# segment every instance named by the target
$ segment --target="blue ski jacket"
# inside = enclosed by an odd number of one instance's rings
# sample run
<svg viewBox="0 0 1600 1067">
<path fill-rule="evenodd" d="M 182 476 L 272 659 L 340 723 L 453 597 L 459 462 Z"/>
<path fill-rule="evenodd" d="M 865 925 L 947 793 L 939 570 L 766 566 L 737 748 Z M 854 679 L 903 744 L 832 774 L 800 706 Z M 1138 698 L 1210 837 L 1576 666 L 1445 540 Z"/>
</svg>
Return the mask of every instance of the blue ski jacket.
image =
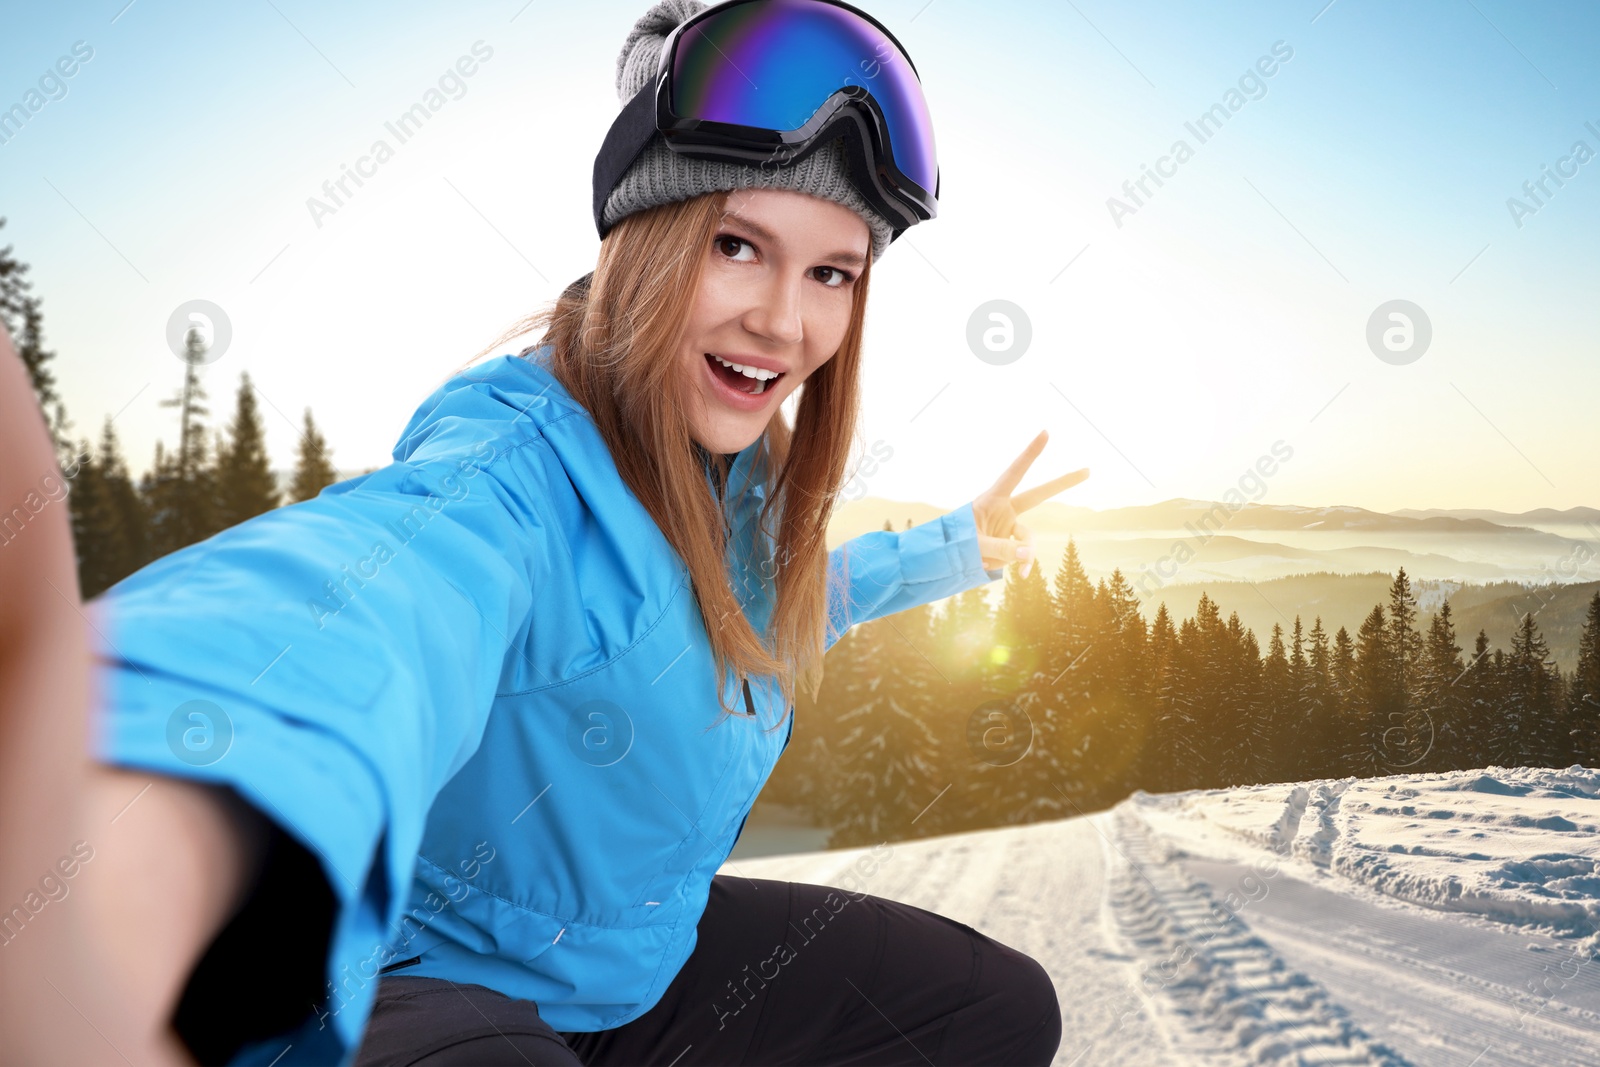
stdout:
<svg viewBox="0 0 1600 1067">
<path fill-rule="evenodd" d="M 113 587 L 98 605 L 98 757 L 113 764 L 229 785 L 318 857 L 339 905 L 326 964 L 327 996 L 292 1033 L 245 1048 L 234 1063 L 348 1063 L 370 1009 L 380 970 L 474 983 L 536 1002 L 553 1029 L 585 1032 L 620 1026 L 652 1008 L 691 952 L 712 876 L 726 858 L 792 731 L 775 679 L 723 680 L 723 698 L 742 710 L 720 722 L 709 641 L 682 561 L 622 479 L 594 422 L 548 370 L 548 347 L 485 362 L 451 377 L 414 412 L 385 468 L 327 487 L 317 498 L 273 510 L 150 564 Z M 982 566 L 971 502 L 915 528 L 860 535 L 830 552 L 829 646 L 853 625 L 962 592 L 1003 576 Z M 761 439 L 736 455 L 725 495 L 730 577 L 759 633 L 771 614 L 773 541 L 757 529 L 764 470 L 740 493 L 763 448 Z"/>
</svg>

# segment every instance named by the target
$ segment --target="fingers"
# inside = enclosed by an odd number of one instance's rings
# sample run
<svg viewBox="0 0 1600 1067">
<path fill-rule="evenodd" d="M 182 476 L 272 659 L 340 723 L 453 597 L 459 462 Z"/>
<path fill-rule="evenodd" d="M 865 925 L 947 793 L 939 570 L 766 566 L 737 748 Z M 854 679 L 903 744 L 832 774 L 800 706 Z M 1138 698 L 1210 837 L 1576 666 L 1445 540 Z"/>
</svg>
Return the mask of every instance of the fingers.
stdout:
<svg viewBox="0 0 1600 1067">
<path fill-rule="evenodd" d="M 1029 573 L 1035 548 L 1031 533 L 1018 523 L 1015 530 L 1026 539 L 1015 537 L 1001 537 L 979 534 L 978 539 L 983 565 L 987 570 L 1002 567 L 1018 562 L 1024 562 L 1023 577 Z"/>
<path fill-rule="evenodd" d="M 1014 509 L 1019 513 L 1026 511 L 1049 499 L 1064 490 L 1085 481 L 1090 475 L 1089 468 L 1084 468 L 1061 476 L 1051 481 L 1014 496 L 1012 502 Z"/>
<path fill-rule="evenodd" d="M 1047 440 L 1048 432 L 1042 430 L 1012 463 L 995 483 L 994 490 L 1008 497 L 1018 484 L 1029 467 L 1042 450 Z"/>
<path fill-rule="evenodd" d="M 1037 549 L 1033 532 L 1021 522 L 1016 522 L 1013 534 L 1013 539 L 1020 539 L 1022 543 L 1017 550 L 1017 558 L 1022 561 L 1021 576 L 1025 579 L 1030 573 L 1037 555 Z"/>
</svg>

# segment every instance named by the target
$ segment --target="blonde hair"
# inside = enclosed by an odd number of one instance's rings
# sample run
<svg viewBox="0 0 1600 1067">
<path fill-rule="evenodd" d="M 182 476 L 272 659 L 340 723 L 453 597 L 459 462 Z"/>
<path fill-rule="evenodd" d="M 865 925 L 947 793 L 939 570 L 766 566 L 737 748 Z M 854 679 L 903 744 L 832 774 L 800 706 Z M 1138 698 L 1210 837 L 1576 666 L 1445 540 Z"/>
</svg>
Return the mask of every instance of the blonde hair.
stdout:
<svg viewBox="0 0 1600 1067">
<path fill-rule="evenodd" d="M 813 692 L 820 683 L 830 591 L 825 527 L 843 485 L 859 415 L 859 376 L 870 261 L 856 278 L 850 321 L 837 352 L 803 382 L 792 428 L 779 408 L 763 433 L 768 483 L 758 523 L 775 545 L 774 559 L 743 561 L 777 587 L 765 642 L 752 627 L 730 585 L 722 536 L 726 526 L 723 510 L 712 494 L 700 456 L 707 456 L 727 485 L 726 457 L 697 448 L 685 409 L 690 400 L 679 367 L 679 353 L 708 254 L 726 211 L 727 192 L 713 192 L 647 209 L 621 219 L 603 239 L 595 270 L 567 287 L 558 299 L 509 327 L 478 356 L 530 331 L 543 330 L 539 345 L 552 344 L 551 372 L 589 413 L 608 446 L 622 478 L 649 512 L 686 565 L 711 645 L 720 693 L 730 664 L 741 677 L 777 675 L 786 709 L 777 726 L 792 712 L 797 673 Z M 775 535 L 769 523 L 775 510 L 779 520 Z"/>
</svg>

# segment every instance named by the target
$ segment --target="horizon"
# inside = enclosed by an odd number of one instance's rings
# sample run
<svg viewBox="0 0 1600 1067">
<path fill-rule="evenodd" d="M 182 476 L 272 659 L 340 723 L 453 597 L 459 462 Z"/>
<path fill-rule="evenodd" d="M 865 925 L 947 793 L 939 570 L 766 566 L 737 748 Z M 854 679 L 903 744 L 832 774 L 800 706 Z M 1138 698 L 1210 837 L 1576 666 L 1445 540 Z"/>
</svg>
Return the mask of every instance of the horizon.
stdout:
<svg viewBox="0 0 1600 1067">
<path fill-rule="evenodd" d="M 1342 502 L 1330 504 L 1300 504 L 1284 502 L 1251 501 L 1245 501 L 1238 511 L 1251 507 L 1271 508 L 1286 511 L 1301 509 L 1309 511 L 1322 511 L 1347 508 L 1393 517 L 1414 518 L 1400 513 L 1405 511 L 1450 512 L 1489 511 L 1515 518 L 1542 511 L 1550 511 L 1563 514 L 1590 510 L 1600 516 L 1600 506 L 1576 505 L 1563 509 L 1546 506 L 1531 507 L 1520 512 L 1510 512 L 1503 509 L 1475 506 L 1414 508 L 1409 507 L 1387 510 Z M 1120 504 L 1101 507 L 1074 504 L 1062 499 L 1049 501 L 1038 506 L 1079 508 L 1097 513 L 1140 508 L 1158 507 L 1168 504 L 1203 504 L 1228 506 L 1222 500 L 1191 497 L 1170 497 L 1156 502 Z M 840 503 L 859 503 L 868 500 L 876 500 L 891 504 L 904 504 L 950 510 L 961 505 L 947 505 L 875 495 Z"/>
</svg>

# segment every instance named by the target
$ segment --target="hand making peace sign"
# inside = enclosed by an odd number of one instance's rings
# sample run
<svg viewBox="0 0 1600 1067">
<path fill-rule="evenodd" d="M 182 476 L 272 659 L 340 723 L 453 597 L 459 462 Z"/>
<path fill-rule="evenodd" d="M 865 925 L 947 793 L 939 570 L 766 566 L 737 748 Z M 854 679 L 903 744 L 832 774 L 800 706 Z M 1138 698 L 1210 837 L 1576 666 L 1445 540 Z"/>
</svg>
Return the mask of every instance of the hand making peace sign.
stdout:
<svg viewBox="0 0 1600 1067">
<path fill-rule="evenodd" d="M 992 486 L 974 499 L 973 508 L 983 565 L 990 569 L 1022 560 L 1022 577 L 1029 575 L 1035 556 L 1034 537 L 1032 532 L 1018 520 L 1017 516 L 1087 478 L 1090 469 L 1083 468 L 1014 496 L 1012 492 L 1047 442 L 1048 432 L 1043 430 Z"/>
</svg>

